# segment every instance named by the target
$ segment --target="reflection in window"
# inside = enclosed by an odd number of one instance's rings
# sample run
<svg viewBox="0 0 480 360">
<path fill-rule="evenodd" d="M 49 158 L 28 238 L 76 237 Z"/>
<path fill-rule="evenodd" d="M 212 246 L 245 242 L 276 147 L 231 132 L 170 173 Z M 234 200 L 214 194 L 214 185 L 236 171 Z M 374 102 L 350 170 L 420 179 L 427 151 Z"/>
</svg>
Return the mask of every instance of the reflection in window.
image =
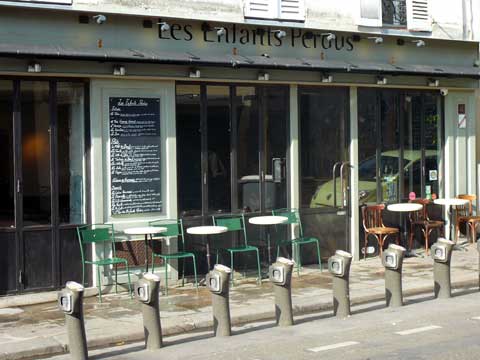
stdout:
<svg viewBox="0 0 480 360">
<path fill-rule="evenodd" d="M 2 166 L 0 166 L 0 227 L 8 227 L 13 226 L 15 222 L 14 213 L 14 172 L 13 149 L 13 103 L 12 99 L 13 85 L 11 81 L 0 81 L 0 154 L 2 154 Z"/>
<path fill-rule="evenodd" d="M 59 196 L 59 211 L 60 223 L 75 224 L 79 224 L 84 222 L 84 197 L 83 199 L 84 178 L 84 83 L 75 83 L 59 82 L 57 85 L 57 112 L 58 152 Z"/>
<path fill-rule="evenodd" d="M 406 0 L 382 0 L 382 21 L 384 25 L 401 26 L 407 26 L 406 4 Z"/>
</svg>

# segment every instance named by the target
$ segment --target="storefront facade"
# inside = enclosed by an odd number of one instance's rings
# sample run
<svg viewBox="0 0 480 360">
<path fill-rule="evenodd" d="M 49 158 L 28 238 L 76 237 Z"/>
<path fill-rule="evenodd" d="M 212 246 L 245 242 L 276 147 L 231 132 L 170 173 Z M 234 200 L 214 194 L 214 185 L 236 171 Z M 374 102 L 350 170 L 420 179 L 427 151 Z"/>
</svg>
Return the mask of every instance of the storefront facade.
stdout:
<svg viewBox="0 0 480 360">
<path fill-rule="evenodd" d="M 132 266 L 144 264 L 143 242 L 131 241 L 121 230 L 162 218 L 182 218 L 186 227 L 211 222 L 212 214 L 242 212 L 247 217 L 285 207 L 301 209 L 304 232 L 320 239 L 323 259 L 338 249 L 350 250 L 357 258 L 362 254 L 360 207 L 363 203 L 403 201 L 413 191 L 417 197 L 450 197 L 462 193 L 477 193 L 477 162 L 476 127 L 479 70 L 477 42 L 425 38 L 425 46 L 417 47 L 416 39 L 399 34 L 378 36 L 363 32 L 306 29 L 292 24 L 245 23 L 153 18 L 144 16 L 108 15 L 104 24 L 93 22 L 91 14 L 66 11 L 4 7 L 0 17 L 4 31 L 0 36 L 0 124 L 3 152 L 0 239 L 6 250 L 0 254 L 0 295 L 56 288 L 69 279 L 79 280 L 81 269 L 75 226 L 88 223 L 113 223 L 118 234 L 118 255 L 127 257 Z M 204 251 L 201 238 L 187 236 L 187 246 Z M 258 228 L 248 227 L 249 236 L 263 244 L 263 236 Z M 176 242 L 160 245 L 159 251 L 175 251 Z M 217 240 L 218 247 L 233 240 L 226 236 Z M 172 264 L 172 276 L 177 277 L 178 264 Z M 205 272 L 203 256 L 198 267 Z"/>
</svg>

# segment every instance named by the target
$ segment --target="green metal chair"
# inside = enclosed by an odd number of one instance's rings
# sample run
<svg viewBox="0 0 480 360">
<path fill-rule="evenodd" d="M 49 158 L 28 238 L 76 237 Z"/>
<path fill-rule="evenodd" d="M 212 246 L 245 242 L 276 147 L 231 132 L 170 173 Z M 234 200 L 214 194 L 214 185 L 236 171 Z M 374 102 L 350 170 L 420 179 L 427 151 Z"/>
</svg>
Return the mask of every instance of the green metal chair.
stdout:
<svg viewBox="0 0 480 360">
<path fill-rule="evenodd" d="M 77 227 L 77 233 L 81 250 L 82 266 L 82 285 L 85 285 L 85 264 L 95 265 L 97 269 L 97 278 L 99 293 L 99 299 L 102 303 L 102 288 L 100 267 L 114 265 L 115 269 L 115 291 L 117 294 L 117 287 L 118 283 L 117 274 L 117 268 L 118 264 L 124 264 L 127 270 L 128 286 L 131 299 L 132 297 L 132 289 L 129 269 L 127 259 L 116 257 L 115 246 L 114 229 L 113 224 L 91 224 L 88 225 Z M 85 260 L 85 247 L 95 244 L 96 246 L 103 245 L 103 254 L 112 254 L 110 256 L 95 260 Z"/>
<path fill-rule="evenodd" d="M 230 264 L 232 271 L 231 277 L 232 287 L 234 284 L 234 278 L 233 274 L 234 266 L 234 255 L 238 253 L 247 252 L 256 252 L 258 275 L 257 282 L 261 284 L 261 273 L 259 251 L 258 247 L 248 245 L 248 241 L 247 234 L 245 226 L 245 219 L 243 214 L 241 215 L 213 215 L 212 217 L 214 225 L 227 227 L 228 231 L 239 231 L 243 233 L 243 245 L 235 247 L 223 249 L 229 253 L 230 257 Z M 217 262 L 218 264 L 219 251 L 217 249 Z"/>
<path fill-rule="evenodd" d="M 178 252 L 170 254 L 159 254 L 152 251 L 152 264 L 151 271 L 154 272 L 155 266 L 155 256 L 163 259 L 165 266 L 165 295 L 168 295 L 168 263 L 170 259 L 181 259 L 192 258 L 194 271 L 195 285 L 198 290 L 198 287 L 196 261 L 196 257 L 194 253 L 185 251 L 185 245 L 183 225 L 183 221 L 180 219 L 166 219 L 162 220 L 158 220 L 149 222 L 149 226 L 166 227 L 167 231 L 158 236 L 162 238 L 167 237 L 175 237 L 180 238 L 180 242 L 181 248 Z M 185 261 L 183 261 L 182 286 L 184 286 Z M 153 237 L 154 240 L 157 237 Z"/>
<path fill-rule="evenodd" d="M 300 250 L 302 245 L 314 243 L 316 245 L 318 260 L 320 271 L 322 271 L 322 268 L 320 250 L 319 239 L 312 237 L 305 237 L 303 233 L 302 222 L 301 224 L 300 214 L 298 209 L 275 209 L 277 210 L 272 210 L 272 214 L 278 216 L 283 216 L 288 218 L 287 222 L 283 223 L 289 225 L 298 225 L 299 229 L 299 237 L 293 239 L 283 240 L 277 242 L 277 258 L 280 253 L 280 248 L 283 246 L 293 246 L 297 259 L 295 260 L 298 275 L 300 274 L 301 262 L 301 254 Z"/>
</svg>

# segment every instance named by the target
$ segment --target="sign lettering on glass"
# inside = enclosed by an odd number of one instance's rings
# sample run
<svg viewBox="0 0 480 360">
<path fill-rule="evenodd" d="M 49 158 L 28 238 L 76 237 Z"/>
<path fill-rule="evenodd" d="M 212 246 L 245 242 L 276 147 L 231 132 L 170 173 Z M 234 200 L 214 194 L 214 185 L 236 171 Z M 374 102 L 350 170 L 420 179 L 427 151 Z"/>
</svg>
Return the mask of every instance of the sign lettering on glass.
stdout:
<svg viewBox="0 0 480 360">
<path fill-rule="evenodd" d="M 120 97 L 109 97 L 110 159 L 111 189 L 111 211 L 112 215 L 158 212 L 162 212 L 161 185 L 160 130 L 160 98 Z"/>
</svg>

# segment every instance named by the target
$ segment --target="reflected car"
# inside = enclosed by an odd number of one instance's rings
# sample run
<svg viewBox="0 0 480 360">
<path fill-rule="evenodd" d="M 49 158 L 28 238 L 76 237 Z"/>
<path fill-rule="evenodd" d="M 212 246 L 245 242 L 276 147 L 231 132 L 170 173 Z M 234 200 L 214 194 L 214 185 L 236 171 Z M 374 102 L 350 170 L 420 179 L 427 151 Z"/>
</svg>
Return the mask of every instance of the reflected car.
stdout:
<svg viewBox="0 0 480 360">
<path fill-rule="evenodd" d="M 383 196 L 383 200 L 394 199 L 398 196 L 396 195 L 399 173 L 394 171 L 398 170 L 399 152 L 395 150 L 381 153 L 381 167 L 380 172 Z M 359 165 L 358 174 L 359 178 L 358 185 L 359 201 L 363 203 L 376 202 L 376 180 L 377 174 L 376 157 L 374 156 L 362 161 Z M 341 206 L 342 196 L 342 186 L 340 178 L 336 177 L 335 182 L 332 180 L 328 181 L 318 186 L 310 202 L 310 207 L 313 208 L 326 206 L 333 207 L 337 207 Z M 405 150 L 403 154 L 404 172 L 404 178 L 416 177 L 412 183 L 420 185 L 421 150 Z M 431 174 L 432 180 L 436 179 L 437 163 L 437 151 L 433 150 L 425 150 L 426 162 L 426 175 Z M 334 184 L 336 187 L 336 204 L 334 204 Z"/>
</svg>

